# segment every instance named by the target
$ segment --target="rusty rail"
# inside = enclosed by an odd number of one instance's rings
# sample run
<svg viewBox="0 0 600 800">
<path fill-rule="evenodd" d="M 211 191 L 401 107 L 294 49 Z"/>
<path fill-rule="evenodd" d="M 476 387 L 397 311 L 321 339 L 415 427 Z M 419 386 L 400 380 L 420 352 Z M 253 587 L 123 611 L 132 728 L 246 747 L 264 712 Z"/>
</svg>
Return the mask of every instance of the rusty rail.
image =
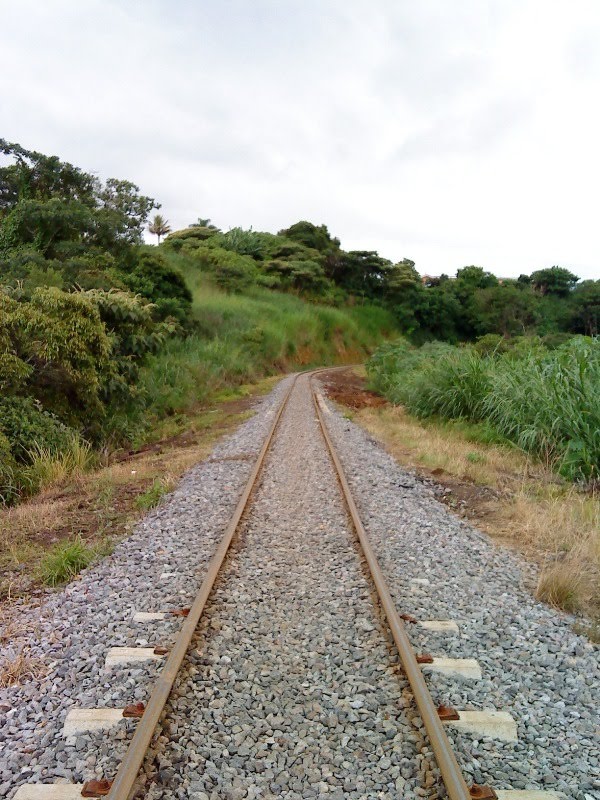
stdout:
<svg viewBox="0 0 600 800">
<path fill-rule="evenodd" d="M 384 576 L 371 545 L 350 490 L 343 467 L 330 437 L 312 381 L 309 377 L 313 401 L 320 427 L 341 486 L 345 501 L 358 537 L 382 606 L 393 636 L 401 661 L 427 732 L 441 775 L 451 800 L 472 800 L 480 788 L 474 786 L 472 792 L 465 781 L 424 678 L 403 622 L 396 608 Z"/>
<path fill-rule="evenodd" d="M 137 779 L 153 735 L 203 611 L 259 476 L 279 422 L 297 381 L 298 375 L 294 379 L 277 411 L 238 503 L 211 561 L 193 604 L 184 616 L 185 620 L 154 687 L 126 753 L 112 782 L 101 781 L 107 788 L 91 791 L 93 795 L 108 794 L 108 800 L 130 800 L 135 792 Z M 340 483 L 349 512 L 359 539 L 403 665 L 421 715 L 448 793 L 450 800 L 474 800 L 480 787 L 469 788 L 465 782 L 424 679 L 401 618 L 397 611 L 359 515 L 340 461 L 328 432 L 311 377 L 324 371 L 345 367 L 313 369 L 308 375 L 313 401 L 320 426 Z"/>
<path fill-rule="evenodd" d="M 109 800 L 128 800 L 134 792 L 137 778 L 161 715 L 206 603 L 247 505 L 249 499 L 259 475 L 279 421 L 288 402 L 297 380 L 296 376 L 281 403 L 260 451 L 242 494 L 220 542 L 209 564 L 208 569 L 195 599 L 178 634 L 167 660 L 158 678 L 136 730 L 108 793 Z"/>
</svg>

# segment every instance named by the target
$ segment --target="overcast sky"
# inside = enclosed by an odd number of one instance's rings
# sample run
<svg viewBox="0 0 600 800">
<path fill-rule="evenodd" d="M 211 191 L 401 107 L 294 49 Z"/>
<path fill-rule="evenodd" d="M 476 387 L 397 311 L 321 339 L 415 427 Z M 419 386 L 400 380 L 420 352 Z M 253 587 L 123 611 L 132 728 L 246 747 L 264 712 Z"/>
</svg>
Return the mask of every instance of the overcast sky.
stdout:
<svg viewBox="0 0 600 800">
<path fill-rule="evenodd" d="M 475 263 L 505 277 L 560 263 L 583 277 L 600 278 L 600 2 L 596 0 L 289 0 L 18 0 L 0 0 L 0 136 L 60 157 L 102 177 L 128 178 L 159 200 L 172 228 L 183 227 L 203 215 L 225 229 L 238 225 L 276 231 L 302 218 L 327 225 L 347 249 L 375 249 L 390 259 L 412 258 L 422 274 L 454 273 L 461 266 Z"/>
</svg>

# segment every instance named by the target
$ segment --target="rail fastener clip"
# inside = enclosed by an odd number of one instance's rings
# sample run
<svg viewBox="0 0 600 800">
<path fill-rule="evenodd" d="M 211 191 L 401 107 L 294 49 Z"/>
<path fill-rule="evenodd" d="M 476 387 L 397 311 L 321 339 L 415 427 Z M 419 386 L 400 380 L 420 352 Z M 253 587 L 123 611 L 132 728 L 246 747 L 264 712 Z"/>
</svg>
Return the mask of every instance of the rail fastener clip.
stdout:
<svg viewBox="0 0 600 800">
<path fill-rule="evenodd" d="M 112 781 L 105 779 L 93 779 L 83 784 L 81 792 L 82 797 L 99 797 L 108 795 L 112 784 Z"/>
</svg>

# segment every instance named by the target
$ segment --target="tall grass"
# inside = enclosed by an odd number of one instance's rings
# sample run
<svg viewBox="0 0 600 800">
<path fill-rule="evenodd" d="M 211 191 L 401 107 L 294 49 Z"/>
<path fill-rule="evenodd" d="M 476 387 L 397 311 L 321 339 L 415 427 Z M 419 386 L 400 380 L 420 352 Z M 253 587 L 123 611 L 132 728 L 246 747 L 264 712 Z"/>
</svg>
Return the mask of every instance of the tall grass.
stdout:
<svg viewBox="0 0 600 800">
<path fill-rule="evenodd" d="M 29 464 L 22 468 L 23 481 L 29 488 L 29 493 L 31 494 L 61 483 L 67 479 L 87 471 L 95 464 L 96 457 L 90 444 L 78 437 L 73 437 L 72 441 L 60 451 L 44 447 L 36 442 L 28 452 Z"/>
<path fill-rule="evenodd" d="M 551 352 L 536 344 L 529 349 L 522 346 L 503 354 L 481 354 L 471 346 L 457 347 L 434 344 L 415 349 L 404 341 L 385 345 L 369 360 L 368 369 L 372 384 L 394 402 L 403 404 L 418 417 L 437 417 L 487 423 L 505 440 L 538 457 L 569 479 L 577 481 L 597 481 L 600 476 L 600 341 L 584 337 L 576 337 Z"/>
</svg>

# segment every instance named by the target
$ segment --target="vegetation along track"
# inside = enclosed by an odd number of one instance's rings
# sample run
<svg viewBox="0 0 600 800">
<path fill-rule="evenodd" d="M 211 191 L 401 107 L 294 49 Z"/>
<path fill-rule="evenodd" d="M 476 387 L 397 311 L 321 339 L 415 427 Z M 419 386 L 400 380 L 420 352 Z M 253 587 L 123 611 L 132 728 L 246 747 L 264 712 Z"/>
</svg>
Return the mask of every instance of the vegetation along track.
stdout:
<svg viewBox="0 0 600 800">
<path fill-rule="evenodd" d="M 296 377 L 275 414 L 260 453 L 191 608 L 181 610 L 183 623 L 169 653 L 140 651 L 140 657 L 167 657 L 145 708 L 135 703 L 124 713 L 141 718 L 116 775 L 75 786 L 55 786 L 56 797 L 107 795 L 114 800 L 125 800 L 134 794 L 142 770 L 142 791 L 151 797 L 311 797 L 323 794 L 342 797 L 509 797 L 512 793 L 466 784 L 442 724 L 458 715 L 434 703 L 423 676 L 423 668 L 478 672 L 477 662 L 436 659 L 414 653 L 406 628 L 417 621 L 398 613 L 369 541 L 327 427 L 328 410 L 311 379 L 317 372 Z M 24 783 L 15 798 L 41 798 L 50 788 Z M 223 774 L 216 774 L 214 751 L 225 753 Z M 501 714 L 491 720 L 501 732 L 511 725 Z M 298 754 L 294 766 L 284 769 L 284 752 Z M 332 768 L 316 769 L 314 757 L 318 753 Z M 180 761 L 194 751 L 199 757 L 183 768 Z M 162 766 L 180 764 L 179 775 Z M 443 622 L 421 621 L 425 625 L 445 627 Z M 401 767 L 390 779 L 392 762 Z M 363 550 L 357 550 L 352 525 Z M 78 725 L 89 724 L 80 713 Z"/>
</svg>

